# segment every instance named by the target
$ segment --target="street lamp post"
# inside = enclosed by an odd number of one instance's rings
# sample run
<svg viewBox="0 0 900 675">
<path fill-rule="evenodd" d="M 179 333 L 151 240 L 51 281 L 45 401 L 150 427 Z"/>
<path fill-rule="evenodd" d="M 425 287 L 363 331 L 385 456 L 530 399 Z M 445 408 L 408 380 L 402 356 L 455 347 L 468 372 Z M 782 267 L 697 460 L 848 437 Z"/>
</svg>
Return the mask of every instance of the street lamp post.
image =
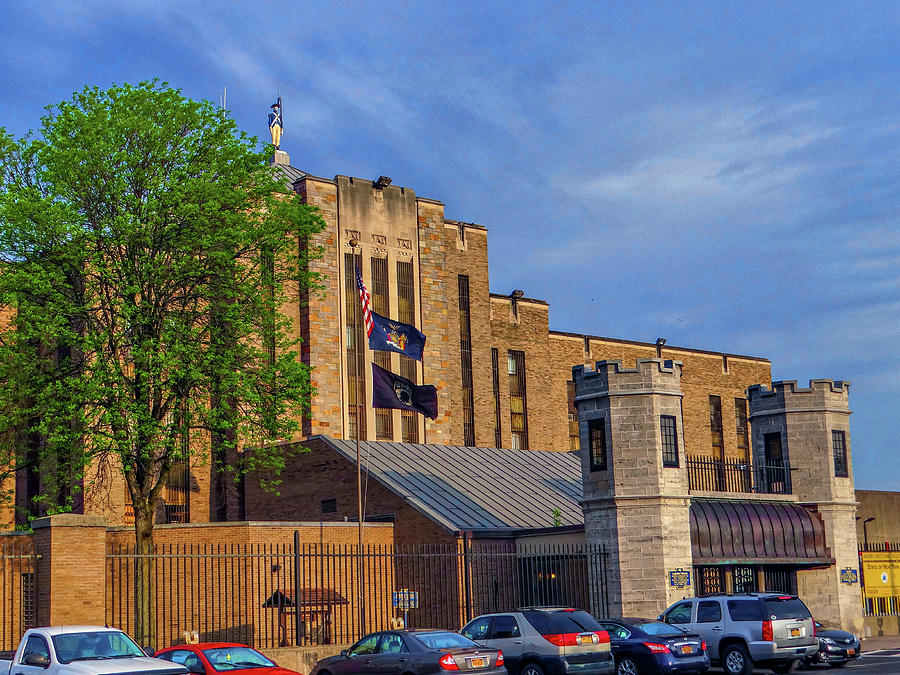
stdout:
<svg viewBox="0 0 900 675">
<path fill-rule="evenodd" d="M 864 542 L 865 549 L 868 550 L 867 524 L 875 520 L 875 517 L 870 517 L 863 520 Z"/>
</svg>

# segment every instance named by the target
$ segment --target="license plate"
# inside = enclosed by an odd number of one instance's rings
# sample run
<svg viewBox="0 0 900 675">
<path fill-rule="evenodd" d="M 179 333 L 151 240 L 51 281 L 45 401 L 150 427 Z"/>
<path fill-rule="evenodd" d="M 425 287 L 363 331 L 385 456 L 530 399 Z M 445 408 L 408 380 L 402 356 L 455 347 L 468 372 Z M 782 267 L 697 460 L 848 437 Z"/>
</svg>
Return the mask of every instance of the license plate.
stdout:
<svg viewBox="0 0 900 675">
<path fill-rule="evenodd" d="M 855 649 L 851 648 L 847 650 L 848 657 L 849 656 L 854 656 L 856 652 L 855 653 Z"/>
<path fill-rule="evenodd" d="M 802 634 L 800 628 L 791 628 L 790 631 L 790 636 L 793 637 L 798 637 Z"/>
<path fill-rule="evenodd" d="M 487 663 L 486 659 L 482 657 L 478 657 L 470 659 L 470 664 L 472 668 L 477 668 L 486 667 Z"/>
<path fill-rule="evenodd" d="M 681 653 L 684 654 L 689 654 L 693 652 L 692 647 L 688 645 L 683 645 L 685 646 L 681 646 Z"/>
<path fill-rule="evenodd" d="M 592 644 L 594 635 L 578 635 L 576 639 L 577 640 L 577 644 L 581 645 L 586 644 Z"/>
</svg>

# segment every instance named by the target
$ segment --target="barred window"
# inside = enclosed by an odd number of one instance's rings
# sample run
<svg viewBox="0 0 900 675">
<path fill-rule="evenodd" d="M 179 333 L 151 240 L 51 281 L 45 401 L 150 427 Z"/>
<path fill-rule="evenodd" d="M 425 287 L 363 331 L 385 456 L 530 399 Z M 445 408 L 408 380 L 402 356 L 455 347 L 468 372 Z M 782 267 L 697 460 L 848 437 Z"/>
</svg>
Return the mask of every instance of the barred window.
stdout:
<svg viewBox="0 0 900 675">
<path fill-rule="evenodd" d="M 526 400 L 525 355 L 523 351 L 509 350 L 508 355 L 508 366 L 510 405 L 511 449 L 528 449 L 527 413 Z"/>
<path fill-rule="evenodd" d="M 724 459 L 724 448 L 723 425 L 721 400 L 721 396 L 709 395 L 709 407 L 711 438 L 713 456 L 718 459 Z"/>
<path fill-rule="evenodd" d="M 412 261 L 397 261 L 398 308 L 398 321 L 412 325 L 416 325 L 415 305 L 415 292 L 413 266 Z M 406 443 L 419 443 L 419 426 L 417 414 L 411 411 L 403 410 L 399 413 L 401 417 L 401 433 L 402 441 Z M 400 355 L 400 375 L 413 382 L 418 384 L 417 361 L 404 355 Z"/>
<path fill-rule="evenodd" d="M 831 430 L 834 460 L 834 469 L 836 477 L 848 477 L 848 467 L 846 451 L 845 436 L 845 431 Z"/>
<path fill-rule="evenodd" d="M 679 467 L 678 447 L 676 425 L 676 417 L 663 414 L 660 418 L 663 467 Z"/>
<path fill-rule="evenodd" d="M 492 367 L 492 383 L 494 402 L 494 429 L 495 447 L 499 448 L 502 447 L 501 410 L 500 398 L 499 357 L 499 351 L 496 347 L 491 349 Z"/>
<path fill-rule="evenodd" d="M 749 431 L 747 407 L 747 400 L 744 398 L 734 398 L 735 410 L 735 419 L 737 442 L 738 450 L 745 461 L 749 461 L 750 457 L 749 442 Z"/>
<path fill-rule="evenodd" d="M 580 449 L 580 437 L 577 408 L 575 402 L 575 382 L 571 380 L 567 382 L 568 416 L 569 446 L 569 451 L 576 451 Z"/>
<path fill-rule="evenodd" d="M 386 258 L 372 258 L 370 262 L 372 282 L 371 294 L 372 310 L 385 317 L 390 317 L 390 306 L 388 272 L 388 262 Z M 393 413 L 392 409 L 374 408 L 376 440 L 393 440 Z M 384 351 L 373 351 L 373 360 L 377 365 L 387 370 L 391 371 L 391 353 Z"/>
<path fill-rule="evenodd" d="M 607 469 L 607 448 L 606 437 L 605 418 L 588 420 L 589 450 L 590 448 L 590 471 L 601 471 Z"/>
<path fill-rule="evenodd" d="M 471 447 L 475 445 L 474 408 L 472 362 L 472 346 L 470 312 L 469 279 L 468 275 L 458 275 L 459 322 L 462 390 L 462 416 L 464 445 Z"/>
</svg>

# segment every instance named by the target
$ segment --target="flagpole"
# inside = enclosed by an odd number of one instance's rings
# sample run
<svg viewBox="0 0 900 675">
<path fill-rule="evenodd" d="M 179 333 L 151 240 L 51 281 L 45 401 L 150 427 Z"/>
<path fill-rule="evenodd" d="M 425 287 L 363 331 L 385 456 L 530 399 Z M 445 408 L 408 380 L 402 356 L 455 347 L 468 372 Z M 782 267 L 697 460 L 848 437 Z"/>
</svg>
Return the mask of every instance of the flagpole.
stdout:
<svg viewBox="0 0 900 675">
<path fill-rule="evenodd" d="M 359 346 L 360 341 L 359 320 L 359 307 L 361 300 L 358 287 L 354 304 L 354 355 L 355 363 L 354 367 L 355 379 L 355 444 L 357 475 L 358 538 L 357 561 L 357 576 L 360 637 L 366 634 L 365 623 L 365 611 L 363 582 L 364 578 L 363 569 L 363 515 L 362 485 L 360 451 L 360 409 L 364 394 L 360 395 L 360 369 Z M 356 253 L 359 242 L 355 237 L 351 237 L 348 243 L 353 254 L 354 266 L 356 265 Z M 356 286 L 355 268 L 353 274 L 353 285 Z"/>
</svg>

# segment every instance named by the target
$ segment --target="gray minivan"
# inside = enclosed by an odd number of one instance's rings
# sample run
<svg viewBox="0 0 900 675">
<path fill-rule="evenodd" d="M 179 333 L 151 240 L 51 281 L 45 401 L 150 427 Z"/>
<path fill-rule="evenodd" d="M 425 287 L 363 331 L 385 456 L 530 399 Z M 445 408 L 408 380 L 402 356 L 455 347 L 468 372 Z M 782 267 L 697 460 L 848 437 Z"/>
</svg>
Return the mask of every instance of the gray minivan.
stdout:
<svg viewBox="0 0 900 675">
<path fill-rule="evenodd" d="M 746 594 L 713 595 L 699 598 L 689 598 L 675 603 L 660 616 L 661 620 L 693 633 L 699 633 L 706 642 L 711 661 L 720 664 L 726 673 L 733 675 L 748 675 L 757 666 L 769 668 L 778 673 L 788 673 L 796 662 L 814 655 L 819 650 L 813 618 L 805 604 L 796 596 L 777 593 L 750 593 Z"/>
</svg>

